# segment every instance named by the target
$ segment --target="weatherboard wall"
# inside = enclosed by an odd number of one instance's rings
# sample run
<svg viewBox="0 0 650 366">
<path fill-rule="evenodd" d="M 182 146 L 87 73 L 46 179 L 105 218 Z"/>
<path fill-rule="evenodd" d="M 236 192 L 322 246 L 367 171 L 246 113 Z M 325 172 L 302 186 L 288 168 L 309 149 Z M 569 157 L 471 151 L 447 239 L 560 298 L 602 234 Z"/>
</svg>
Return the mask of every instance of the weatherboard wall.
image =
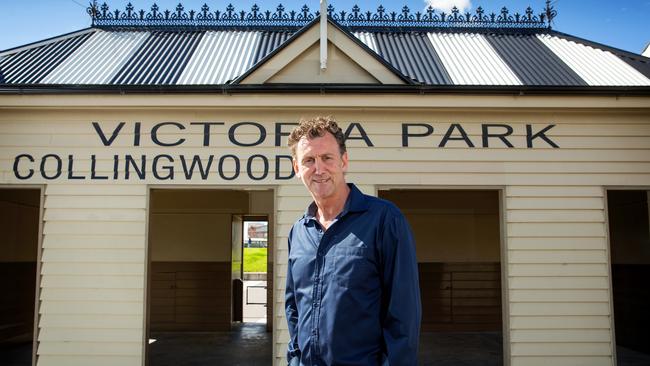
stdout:
<svg viewBox="0 0 650 366">
<path fill-rule="evenodd" d="M 286 237 L 291 225 L 303 212 L 311 197 L 297 179 L 275 179 L 275 157 L 288 154 L 285 135 L 275 147 L 275 123 L 293 123 L 301 117 L 324 113 L 334 115 L 346 129 L 351 123 L 360 123 L 373 145 L 369 147 L 355 128 L 348 143 L 351 162 L 347 177 L 369 195 L 390 187 L 440 189 L 481 187 L 502 190 L 502 250 L 506 360 L 512 365 L 542 365 L 551 357 L 555 365 L 613 365 L 612 315 L 605 204 L 605 186 L 650 187 L 650 112 L 646 98 L 510 96 L 429 96 L 297 95 L 293 98 L 269 95 L 223 96 L 86 96 L 3 96 L 0 100 L 0 185 L 43 184 L 45 189 L 41 285 L 38 324 L 38 365 L 143 365 L 144 347 L 148 197 L 148 186 L 171 184 L 188 187 L 275 187 L 274 312 L 274 364 L 282 365 L 288 337 L 284 315 L 284 288 L 287 258 Z M 234 154 L 242 159 L 242 170 L 248 157 L 257 154 L 269 157 L 269 175 L 261 180 L 252 179 L 243 171 L 239 177 L 227 182 L 214 171 L 205 180 L 196 175 L 186 180 L 177 160 L 175 180 L 161 180 L 152 175 L 150 159 L 145 180 L 136 177 L 90 181 L 92 154 L 96 154 L 98 175 L 112 176 L 113 155 L 154 156 L 160 154 L 198 156 Z M 234 145 L 227 137 L 228 128 L 241 121 L 257 121 L 268 133 L 261 145 L 247 147 Z M 39 159 L 46 154 L 59 154 L 65 162 L 61 178 L 49 180 L 38 177 Z M 496 138 L 489 139 L 489 147 L 482 147 L 482 124 L 511 125 L 510 148 Z M 184 138 L 184 144 L 172 147 L 157 146 L 150 138 L 150 128 L 163 121 L 178 121 L 187 129 L 161 128 L 157 137 L 166 142 Z M 402 123 L 430 124 L 435 130 L 430 136 L 409 138 L 409 147 L 403 146 Z M 109 131 L 124 120 L 127 124 L 110 146 L 104 146 L 92 125 L 93 120 Z M 439 146 L 451 124 L 461 124 L 475 147 L 458 140 Z M 36 170 L 33 178 L 19 180 L 12 168 L 19 153 L 35 156 L 35 164 L 21 159 L 21 175 L 29 166 Z M 536 132 L 551 124 L 547 135 L 559 148 L 537 138 L 530 149 L 526 143 L 526 125 Z M 214 127 L 209 146 L 205 146 L 201 127 L 189 123 L 199 121 L 221 121 L 224 125 Z M 252 143 L 259 137 L 257 129 L 246 125 L 236 131 L 240 142 Z M 74 176 L 86 176 L 76 180 L 67 178 L 67 155 L 74 155 Z M 249 166 L 255 178 L 263 175 L 263 165 L 258 158 Z M 134 122 L 141 122 L 141 144 L 134 147 Z M 288 173 L 288 165 L 282 165 L 281 177 Z M 224 166 L 225 175 L 233 174 L 232 167 Z"/>
</svg>

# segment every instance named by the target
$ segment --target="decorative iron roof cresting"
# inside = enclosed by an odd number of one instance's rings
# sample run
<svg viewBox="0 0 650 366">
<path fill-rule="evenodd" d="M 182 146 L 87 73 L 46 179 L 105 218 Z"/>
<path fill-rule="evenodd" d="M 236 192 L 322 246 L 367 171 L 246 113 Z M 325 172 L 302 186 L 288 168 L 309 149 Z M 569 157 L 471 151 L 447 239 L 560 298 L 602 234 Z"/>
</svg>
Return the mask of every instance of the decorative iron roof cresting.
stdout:
<svg viewBox="0 0 650 366">
<path fill-rule="evenodd" d="M 154 3 L 149 11 L 141 10 L 136 11 L 131 3 L 128 3 L 124 11 L 110 9 L 106 2 L 99 6 L 94 0 L 86 10 L 91 17 L 93 27 L 104 28 L 119 27 L 117 28 L 142 27 L 165 28 L 173 27 L 212 28 L 252 28 L 256 27 L 293 29 L 302 27 L 319 16 L 319 11 L 311 12 L 308 6 L 304 5 L 299 11 L 286 11 L 282 4 L 278 5 L 275 12 L 261 10 L 257 4 L 253 5 L 250 11 L 237 11 L 233 5 L 229 4 L 224 11 L 212 11 L 208 5 L 204 4 L 199 11 L 191 10 L 187 11 L 180 2 L 174 10 L 162 10 Z M 552 21 L 558 13 L 547 0 L 545 10 L 537 15 L 529 6 L 523 14 L 517 13 L 512 14 L 504 6 L 499 13 L 486 14 L 482 7 L 478 7 L 473 15 L 470 11 L 463 14 L 455 6 L 449 14 L 442 12 L 438 13 L 430 6 L 423 12 L 418 11 L 414 13 L 405 5 L 400 12 L 386 10 L 383 6 L 379 6 L 375 12 L 361 10 L 360 6 L 354 5 L 350 12 L 338 11 L 330 4 L 328 8 L 328 16 L 337 21 L 340 25 L 352 28 L 380 28 L 387 27 L 410 28 L 458 28 L 505 29 L 509 28 L 524 29 L 550 29 Z"/>
</svg>

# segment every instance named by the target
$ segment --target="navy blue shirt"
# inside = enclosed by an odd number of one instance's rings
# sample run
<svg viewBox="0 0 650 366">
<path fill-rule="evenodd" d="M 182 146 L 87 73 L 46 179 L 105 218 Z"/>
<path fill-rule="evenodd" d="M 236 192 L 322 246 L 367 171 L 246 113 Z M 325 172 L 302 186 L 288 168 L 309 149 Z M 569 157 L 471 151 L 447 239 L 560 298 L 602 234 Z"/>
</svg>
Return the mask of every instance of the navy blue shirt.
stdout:
<svg viewBox="0 0 650 366">
<path fill-rule="evenodd" d="M 343 210 L 325 232 L 315 217 L 316 205 L 312 203 L 303 217 L 294 224 L 289 234 L 289 253 L 286 290 L 286 312 L 290 335 L 287 359 L 298 357 L 302 365 L 381 365 L 387 360 L 390 366 L 416 365 L 421 311 L 417 265 L 414 242 L 408 223 L 398 208 L 388 201 L 365 195 L 353 184 L 349 184 L 351 189 Z"/>
</svg>

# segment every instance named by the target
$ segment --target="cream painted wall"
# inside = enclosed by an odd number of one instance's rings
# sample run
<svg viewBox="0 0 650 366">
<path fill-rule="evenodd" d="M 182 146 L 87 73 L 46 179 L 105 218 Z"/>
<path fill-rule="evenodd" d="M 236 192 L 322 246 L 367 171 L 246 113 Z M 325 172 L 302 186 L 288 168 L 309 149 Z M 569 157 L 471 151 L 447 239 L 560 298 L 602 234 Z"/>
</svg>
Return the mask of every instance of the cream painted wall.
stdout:
<svg viewBox="0 0 650 366">
<path fill-rule="evenodd" d="M 328 66 L 326 70 L 320 70 L 320 49 L 319 43 L 315 43 L 276 74 L 268 80 L 269 83 L 283 83 L 296 82 L 296 80 L 304 80 L 305 82 L 324 83 L 345 83 L 376 84 L 380 83 L 375 78 L 348 56 L 335 46 L 332 42 L 328 42 Z"/>
<path fill-rule="evenodd" d="M 348 143 L 351 162 L 347 180 L 358 183 L 366 193 L 387 187 L 504 187 L 504 289 L 506 362 L 513 366 L 545 364 L 551 357 L 555 365 L 613 365 L 612 326 L 603 186 L 650 187 L 650 104 L 647 97 L 403 95 L 257 95 L 172 95 L 0 96 L 0 184 L 46 184 L 45 200 L 39 358 L 39 365 L 141 365 L 143 352 L 146 211 L 158 209 L 154 201 L 147 207 L 147 184 L 201 185 L 207 187 L 276 186 L 274 281 L 274 363 L 281 366 L 288 334 L 284 317 L 283 294 L 287 260 L 286 233 L 311 199 L 298 180 L 274 180 L 275 155 L 289 154 L 285 147 L 274 147 L 274 122 L 293 122 L 304 116 L 323 113 L 335 115 L 345 127 L 349 122 L 361 122 L 375 146 L 369 149 L 361 140 Z M 47 153 L 76 156 L 76 173 L 90 175 L 90 156 L 95 153 L 101 175 L 110 172 L 113 154 L 235 155 L 244 161 L 252 154 L 269 155 L 270 175 L 260 181 L 243 174 L 232 182 L 213 174 L 206 180 L 196 177 L 186 181 L 180 172 L 174 180 L 159 181 L 150 174 L 143 180 L 75 180 L 17 179 L 12 172 L 15 155 L 28 152 L 38 158 Z M 256 121 L 266 127 L 267 139 L 258 147 L 242 148 L 229 143 L 227 131 L 235 122 Z M 511 138 L 517 148 L 509 149 L 497 143 L 488 149 L 480 147 L 481 123 L 507 123 L 515 129 Z M 151 126 L 161 121 L 180 121 L 188 126 L 187 130 L 162 129 L 160 137 L 166 141 L 186 137 L 184 145 L 170 148 L 156 146 L 148 139 Z M 461 123 L 478 148 L 469 148 L 457 140 L 444 149 L 436 147 L 450 123 Z M 401 147 L 401 123 L 431 123 L 435 128 L 433 135 L 414 139 L 410 148 Z M 533 149 L 524 148 L 526 123 L 538 129 L 549 124 L 557 125 L 548 133 L 561 147 L 555 150 L 537 139 Z M 110 147 L 103 146 L 89 122 L 98 120 L 108 127 L 126 120 L 129 124 Z M 223 121 L 225 126 L 215 127 L 210 147 L 203 147 L 200 127 L 189 128 L 190 121 Z M 133 121 L 142 121 L 142 146 L 133 147 Z M 242 138 L 256 139 L 255 130 L 242 131 Z M 254 174 L 260 174 L 262 166 L 257 162 L 251 165 Z M 181 163 L 173 164 L 181 172 Z"/>
</svg>

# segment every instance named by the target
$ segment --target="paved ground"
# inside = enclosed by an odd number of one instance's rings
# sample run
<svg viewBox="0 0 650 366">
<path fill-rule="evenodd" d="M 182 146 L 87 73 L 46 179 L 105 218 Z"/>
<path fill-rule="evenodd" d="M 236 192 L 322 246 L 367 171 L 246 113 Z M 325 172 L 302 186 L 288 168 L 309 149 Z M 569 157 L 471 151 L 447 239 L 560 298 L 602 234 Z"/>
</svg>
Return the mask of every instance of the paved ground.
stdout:
<svg viewBox="0 0 650 366">
<path fill-rule="evenodd" d="M 150 366 L 233 366 L 237 365 L 248 366 L 266 366 L 271 364 L 272 334 L 265 331 L 265 324 L 245 323 L 235 325 L 233 332 L 187 333 L 161 333 L 153 334 L 156 341 L 149 346 Z M 419 364 L 423 366 L 431 365 L 442 366 L 489 366 L 502 364 L 501 348 L 501 338 L 499 333 L 423 333 L 421 337 Z M 31 366 L 31 342 L 0 347 L 0 366 Z M 650 366 L 650 355 L 629 350 L 621 347 L 617 347 L 618 366 Z"/>
<path fill-rule="evenodd" d="M 237 326 L 232 333 L 217 333 L 161 334 L 159 340 L 151 346 L 151 366 L 262 365 L 271 365 L 271 333 L 266 333 L 263 324 L 244 323 Z M 494 366 L 503 364 L 501 333 L 478 332 L 480 333 L 422 333 L 419 356 L 419 366 Z M 650 366 L 650 356 L 618 347 L 618 366 Z"/>
<path fill-rule="evenodd" d="M 467 332 L 462 333 L 422 333 L 420 341 L 418 363 L 424 366 L 495 366 L 503 364 L 502 349 L 502 338 L 501 333 L 491 332 L 479 332 L 475 333 Z"/>
<path fill-rule="evenodd" d="M 233 325 L 233 331 L 227 332 L 192 333 L 188 332 L 178 333 L 158 333 L 150 335 L 157 340 L 149 346 L 150 366 L 234 366 L 238 365 L 245 366 L 267 366 L 271 364 L 271 349 L 272 337 L 270 332 L 266 332 L 266 325 L 254 323 L 241 323 Z"/>
<path fill-rule="evenodd" d="M 617 346 L 617 366 L 646 366 L 650 365 L 650 354 L 638 352 L 633 350 L 628 349 L 623 347 Z"/>
<path fill-rule="evenodd" d="M 19 343 L 7 344 L 0 346 L 0 365 L 7 366 L 31 366 L 32 364 L 31 360 L 32 352 L 32 342 L 23 342 Z"/>
<path fill-rule="evenodd" d="M 150 347 L 150 366 L 197 366 L 220 365 L 271 365 L 271 333 L 265 332 L 265 324 L 244 323 L 237 325 L 232 332 L 194 333 L 159 333 L 151 336 L 157 339 Z M 448 333 L 444 334 L 424 333 L 421 340 L 420 365 L 487 366 L 502 364 L 500 335 L 496 333 Z"/>
</svg>

